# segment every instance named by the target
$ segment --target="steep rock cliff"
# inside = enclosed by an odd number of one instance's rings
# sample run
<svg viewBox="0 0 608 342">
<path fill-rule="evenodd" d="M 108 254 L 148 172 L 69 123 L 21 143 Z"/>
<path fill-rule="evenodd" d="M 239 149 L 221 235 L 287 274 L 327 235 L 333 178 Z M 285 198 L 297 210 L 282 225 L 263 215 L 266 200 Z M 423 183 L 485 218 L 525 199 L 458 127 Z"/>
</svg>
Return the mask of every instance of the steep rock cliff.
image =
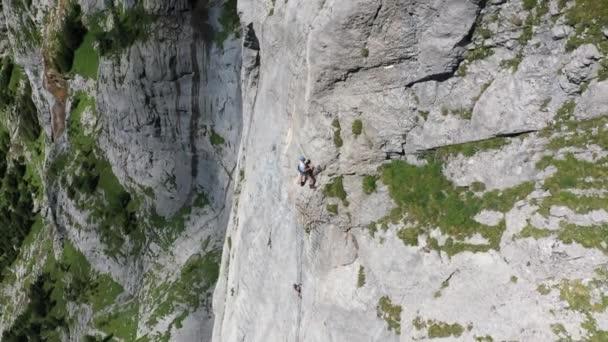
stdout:
<svg viewBox="0 0 608 342">
<path fill-rule="evenodd" d="M 478 341 L 535 340 L 603 341 L 608 338 L 607 201 L 608 58 L 608 6 L 597 0 L 320 0 L 260 1 L 155 0 L 137 1 L 3 0 L 0 37 L 0 228 L 5 238 L 0 246 L 0 328 L 3 340 L 42 338 L 55 341 L 408 341 L 435 338 Z M 311 158 L 318 171 L 316 189 L 298 185 L 297 158 L 302 155 Z"/>
<path fill-rule="evenodd" d="M 364 1 L 239 1 L 240 20 L 259 40 L 259 52 L 244 48 L 243 97 L 244 126 L 242 146 L 246 179 L 240 186 L 227 231 L 220 277 L 214 296 L 215 318 L 214 341 L 407 341 L 441 337 L 450 340 L 603 340 L 606 336 L 606 198 L 606 97 L 606 6 L 594 1 Z M 316 190 L 298 186 L 295 165 L 302 154 L 322 169 Z M 301 295 L 293 288 L 301 283 Z"/>
<path fill-rule="evenodd" d="M 19 88 L 30 87 L 41 130 L 38 142 L 43 150 L 37 156 L 25 150 L 26 165 L 36 169 L 41 181 L 34 211 L 39 217 L 22 244 L 14 245 L 21 251 L 3 281 L 2 322 L 3 339 L 38 336 L 75 341 L 111 338 L 121 340 L 209 340 L 211 336 L 211 291 L 216 280 L 225 227 L 231 205 L 238 146 L 241 132 L 240 48 L 236 2 L 178 1 L 114 2 L 84 1 L 33 2 L 4 1 L 3 10 L 12 50 L 9 58 L 27 76 L 17 80 Z M 11 131 L 10 113 L 24 115 L 18 108 L 9 110 L 3 124 Z M 23 138 L 17 131 L 11 138 L 13 144 Z"/>
</svg>

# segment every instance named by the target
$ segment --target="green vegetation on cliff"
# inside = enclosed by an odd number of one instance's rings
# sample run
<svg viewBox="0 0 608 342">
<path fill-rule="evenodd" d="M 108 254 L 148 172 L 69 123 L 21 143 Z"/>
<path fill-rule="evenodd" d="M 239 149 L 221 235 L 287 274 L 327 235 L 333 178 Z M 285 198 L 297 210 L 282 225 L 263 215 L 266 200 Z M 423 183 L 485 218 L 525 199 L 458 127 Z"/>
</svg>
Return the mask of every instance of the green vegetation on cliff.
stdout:
<svg viewBox="0 0 608 342">
<path fill-rule="evenodd" d="M 341 127 L 340 122 L 338 118 L 337 118 L 332 121 L 333 132 L 334 130 L 333 139 L 334 145 L 338 148 L 342 147 L 343 145 L 343 140 L 341 136 Z"/>
<path fill-rule="evenodd" d="M 210 304 L 209 292 L 219 276 L 219 265 L 222 251 L 218 249 L 207 252 L 203 255 L 196 254 L 189 258 L 181 270 L 176 280 L 165 282 L 159 282 L 159 279 L 148 279 L 152 289 L 150 294 L 151 302 L 153 309 L 149 319 L 146 324 L 150 326 L 154 325 L 160 320 L 175 312 L 179 312 L 179 315 L 173 317 L 169 330 L 180 328 L 183 321 L 188 315 L 197 310 L 200 306 Z"/>
<path fill-rule="evenodd" d="M 137 324 L 139 317 L 139 304 L 134 300 L 94 319 L 94 323 L 97 328 L 111 336 L 119 338 L 125 341 L 135 341 L 137 336 Z"/>
<path fill-rule="evenodd" d="M 605 313 L 608 308 L 608 297 L 605 293 L 605 287 L 608 286 L 608 270 L 603 266 L 595 269 L 595 276 L 591 279 L 563 279 L 552 288 L 559 290 L 559 298 L 567 304 L 567 309 L 574 311 L 581 315 L 584 319 L 580 326 L 580 331 L 584 331 L 585 338 L 580 341 L 604 341 L 608 340 L 608 331 L 599 328 L 594 314 L 600 313 Z M 562 323 L 556 323 L 551 325 L 553 333 L 558 336 L 560 341 L 574 341 Z M 552 289 L 543 285 L 542 293 L 539 287 L 539 292 L 545 295 L 550 293 Z"/>
<path fill-rule="evenodd" d="M 88 32 L 84 37 L 81 44 L 74 52 L 74 57 L 71 72 L 75 73 L 87 78 L 93 79 L 97 79 L 98 68 L 99 64 L 99 54 L 94 47 L 95 38 L 92 33 Z"/>
<path fill-rule="evenodd" d="M 213 146 L 217 146 L 225 144 L 225 140 L 221 135 L 217 134 L 213 128 L 211 128 L 211 133 L 209 136 L 210 142 Z"/>
<path fill-rule="evenodd" d="M 139 311 L 145 313 L 138 317 L 139 322 L 135 326 L 152 328 L 160 324 L 167 327 L 160 331 L 153 331 L 143 336 L 138 336 L 138 341 L 168 341 L 174 331 L 181 328 L 185 319 L 202 308 L 210 308 L 212 289 L 219 276 L 221 255 L 223 250 L 216 245 L 212 245 L 211 239 L 207 239 L 200 246 L 201 252 L 190 256 L 182 267 L 169 273 L 161 273 L 156 272 L 164 266 L 154 265 L 153 270 L 145 275 L 144 280 L 145 296 L 138 299 Z M 115 332 L 103 329 L 109 333 Z"/>
<path fill-rule="evenodd" d="M 385 320 L 387 324 L 387 328 L 393 331 L 399 335 L 401 331 L 401 319 L 402 307 L 399 305 L 393 304 L 391 300 L 388 296 L 384 296 L 379 299 L 377 307 L 377 316 Z"/>
<path fill-rule="evenodd" d="M 92 15 L 89 19 L 89 31 L 95 38 L 99 45 L 99 50 L 101 55 L 106 55 L 117 54 L 134 44 L 135 42 L 147 39 L 150 33 L 150 27 L 154 19 L 154 16 L 146 12 L 142 2 L 138 2 L 135 6 L 125 9 L 121 6 L 111 4 L 107 12 L 102 12 Z M 112 19 L 113 24 L 111 30 L 105 30 L 104 25 L 109 15 Z"/>
<path fill-rule="evenodd" d="M 364 267 L 361 265 L 360 264 L 357 279 L 357 287 L 360 288 L 364 286 L 365 286 L 366 280 L 366 276 Z"/>
<path fill-rule="evenodd" d="M 36 222 L 35 201 L 42 194 L 42 186 L 38 170 L 42 162 L 41 128 L 38 123 L 37 112 L 31 98 L 31 90 L 29 84 L 20 67 L 14 65 L 10 59 L 5 58 L 0 69 L 0 231 L 3 237 L 0 242 L 0 281 L 4 276 L 4 270 L 14 262 L 20 251 L 23 243 Z M 13 133 L 12 138 L 9 131 Z"/>
<path fill-rule="evenodd" d="M 49 273 L 44 273 L 29 287 L 28 296 L 31 300 L 23 312 L 15 320 L 11 328 L 3 332 L 2 341 L 39 341 L 42 336 L 47 341 L 61 341 L 61 332 L 67 324 L 67 318 L 65 312 L 66 308 L 57 301 L 57 294 L 54 282 Z M 60 295 L 60 300 L 63 301 Z"/>
<path fill-rule="evenodd" d="M 596 146 L 604 150 L 608 150 L 608 139 L 606 138 L 608 130 L 608 116 L 579 122 L 563 119 L 554 127 L 548 128 L 544 134 L 549 137 L 548 149 L 555 154 L 546 156 L 539 161 L 536 166 L 540 170 L 556 170 L 541 183 L 542 189 L 551 194 L 535 201 L 539 208 L 539 213 L 545 216 L 550 215 L 552 207 L 566 207 L 578 214 L 587 214 L 595 210 L 601 210 L 608 207 L 608 198 L 601 193 L 608 189 L 608 184 L 605 180 L 608 176 L 607 158 L 595 154 L 595 160 L 588 160 L 577 157 L 576 149 L 585 149 L 591 146 Z M 594 248 L 608 254 L 608 227 L 604 224 L 598 224 L 587 226 L 579 226 L 562 222 L 558 229 L 550 230 L 528 227 L 524 228 L 517 237 L 524 238 L 530 237 L 536 239 L 548 237 L 555 237 L 567 244 L 577 243 L 587 248 Z M 567 148 L 568 152 L 562 151 Z"/>
<path fill-rule="evenodd" d="M 225 41 L 232 35 L 234 34 L 235 38 L 240 38 L 240 32 L 239 30 L 240 26 L 240 21 L 237 10 L 237 0 L 226 0 L 223 5 L 221 14 L 219 18 L 219 23 L 222 29 L 214 34 L 214 39 L 217 45 L 222 46 Z"/>
<path fill-rule="evenodd" d="M 73 147 L 70 151 L 57 157 L 49 169 L 49 180 L 53 181 L 58 179 L 60 183 L 67 191 L 68 196 L 80 208 L 90 212 L 89 222 L 96 225 L 102 241 L 106 247 L 106 252 L 112 257 L 123 253 L 122 247 L 127 237 L 134 233 L 142 233 L 137 230 L 138 222 L 136 214 L 139 204 L 122 186 L 113 172 L 110 164 L 96 146 L 93 127 L 83 127 L 83 116 L 85 112 L 94 117 L 95 113 L 95 100 L 79 92 L 74 98 L 71 112 L 68 121 L 68 138 Z"/>
<path fill-rule="evenodd" d="M 340 176 L 333 179 L 328 183 L 326 184 L 323 190 L 323 194 L 328 197 L 339 198 L 346 207 L 348 205 L 347 194 L 343 186 L 343 176 Z"/>
<path fill-rule="evenodd" d="M 431 157 L 424 166 L 414 166 L 402 161 L 394 161 L 382 167 L 382 181 L 387 185 L 391 196 L 397 205 L 389 215 L 391 223 L 398 223 L 401 219 L 419 228 L 410 228 L 402 230 L 398 235 L 406 245 L 417 244 L 419 234 L 437 227 L 447 238 L 443 245 L 439 245 L 436 239 L 429 237 L 426 244 L 432 249 L 443 250 L 450 256 L 466 250 L 474 251 L 486 251 L 490 249 L 499 249 L 500 240 L 505 227 L 503 222 L 495 226 L 482 225 L 473 219 L 483 209 L 502 211 L 508 211 L 515 202 L 523 198 L 533 190 L 532 184 L 525 183 L 515 188 L 502 191 L 490 191 L 479 197 L 466 188 L 459 188 L 452 184 L 442 173 L 443 164 L 440 158 Z M 483 244 L 473 244 L 465 242 L 467 238 L 472 238 L 476 234 L 481 235 L 487 242 Z"/>
<path fill-rule="evenodd" d="M 416 330 L 420 330 L 427 329 L 428 338 L 432 339 L 435 338 L 446 338 L 451 336 L 456 337 L 460 337 L 465 330 L 463 326 L 457 323 L 452 323 L 452 324 L 434 320 L 425 320 L 418 316 L 413 320 L 412 324 Z"/>
<path fill-rule="evenodd" d="M 376 183 L 379 177 L 375 175 L 367 175 L 363 177 L 362 184 L 362 188 L 364 193 L 369 195 L 376 191 L 377 185 Z"/>
<path fill-rule="evenodd" d="M 149 224 L 158 231 L 157 242 L 161 247 L 169 248 L 178 236 L 183 232 L 194 208 L 203 208 L 207 206 L 211 203 L 205 192 L 202 191 L 197 193 L 192 203 L 185 203 L 179 211 L 169 217 L 164 217 L 160 215 L 153 209 L 149 216 Z"/>
<path fill-rule="evenodd" d="M 7 28 L 11 31 L 15 38 L 14 45 L 17 51 L 23 51 L 30 49 L 38 48 L 43 39 L 40 31 L 36 26 L 35 19 L 31 14 L 31 0 L 13 0 L 5 4 L 11 6 L 16 16 L 16 26 L 7 25 Z"/>
<path fill-rule="evenodd" d="M 17 318 L 9 330 L 5 331 L 2 340 L 11 341 L 29 340 L 36 341 L 41 337 L 48 341 L 60 340 L 61 333 L 67 333 L 67 325 L 73 318 L 68 310 L 68 303 L 91 305 L 93 312 L 98 312 L 103 309 L 116 304 L 116 297 L 124 291 L 121 286 L 113 281 L 108 275 L 99 273 L 92 270 L 84 255 L 77 250 L 71 243 L 66 242 L 59 260 L 54 259 L 52 252 L 44 267 L 43 271 L 31 285 L 28 292 L 29 302 L 24 310 Z"/>
<path fill-rule="evenodd" d="M 590 0 L 574 0 L 572 6 L 566 9 L 566 23 L 575 28 L 575 34 L 570 37 L 566 44 L 566 50 L 571 51 L 584 44 L 593 44 L 606 56 L 608 53 L 608 41 L 605 37 L 603 31 L 608 25 L 608 2 L 604 1 Z M 608 58 L 604 57 L 600 62 L 599 79 L 603 80 L 608 78 Z"/>
<path fill-rule="evenodd" d="M 360 119 L 356 119 L 352 124 L 352 132 L 356 137 L 360 135 L 362 133 L 363 129 L 363 124 L 361 120 Z"/>
<path fill-rule="evenodd" d="M 48 42 L 49 46 L 47 50 L 46 58 L 57 71 L 63 74 L 67 73 L 71 70 L 74 59 L 74 51 L 81 45 L 86 29 L 81 20 L 82 14 L 80 6 L 75 2 L 69 2 L 66 6 L 66 13 L 61 26 L 58 30 L 52 33 Z"/>
<path fill-rule="evenodd" d="M 6 158 L 6 151 L 8 139 L 4 134 L 0 138 L 3 144 L 0 148 L 0 229 L 3 238 L 0 241 L 0 271 L 11 265 L 18 254 L 21 244 L 30 231 L 35 222 L 36 216 L 33 214 L 34 210 L 34 194 L 39 190 L 34 187 L 33 183 L 26 178 L 26 167 L 22 161 L 11 161 Z"/>
<path fill-rule="evenodd" d="M 65 16 L 61 21 L 61 25 L 49 33 L 49 38 L 45 44 L 44 56 L 52 69 L 64 75 L 73 74 L 78 74 L 84 77 L 92 79 L 96 79 L 99 62 L 99 54 L 94 47 L 95 37 L 88 31 L 83 22 L 83 15 L 79 4 L 74 1 L 68 1 L 65 5 Z"/>
</svg>

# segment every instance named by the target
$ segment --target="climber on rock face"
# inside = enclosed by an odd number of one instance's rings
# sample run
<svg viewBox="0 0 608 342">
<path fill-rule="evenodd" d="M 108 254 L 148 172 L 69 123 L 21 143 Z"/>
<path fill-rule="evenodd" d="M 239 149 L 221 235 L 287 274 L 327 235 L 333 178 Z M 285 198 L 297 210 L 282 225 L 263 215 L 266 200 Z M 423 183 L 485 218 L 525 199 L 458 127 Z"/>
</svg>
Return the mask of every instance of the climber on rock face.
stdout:
<svg viewBox="0 0 608 342">
<path fill-rule="evenodd" d="M 311 189 L 315 187 L 316 180 L 314 176 L 314 166 L 312 165 L 310 160 L 308 160 L 302 155 L 299 159 L 298 167 L 298 171 L 300 175 L 299 183 L 303 187 L 310 178 L 309 186 Z"/>
</svg>

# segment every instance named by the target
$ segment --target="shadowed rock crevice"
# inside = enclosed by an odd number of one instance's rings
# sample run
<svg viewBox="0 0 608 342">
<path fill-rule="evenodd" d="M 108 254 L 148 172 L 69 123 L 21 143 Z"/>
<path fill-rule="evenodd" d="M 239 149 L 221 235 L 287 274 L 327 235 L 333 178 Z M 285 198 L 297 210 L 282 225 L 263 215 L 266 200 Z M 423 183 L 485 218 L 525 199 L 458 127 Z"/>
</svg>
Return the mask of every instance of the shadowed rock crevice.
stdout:
<svg viewBox="0 0 608 342">
<path fill-rule="evenodd" d="M 245 32 L 245 37 L 243 42 L 243 46 L 246 48 L 257 51 L 261 50 L 260 49 L 260 45 L 253 26 L 253 23 L 249 23 L 246 27 Z"/>
<path fill-rule="evenodd" d="M 213 27 L 209 22 L 209 0 L 188 0 L 191 10 L 190 23 L 193 28 L 194 32 L 194 40 L 201 40 L 210 43 L 213 39 L 215 31 Z"/>
<path fill-rule="evenodd" d="M 538 130 L 523 130 L 525 131 L 514 132 L 497 134 L 495 137 L 510 138 L 521 137 L 519 136 L 527 135 L 531 133 L 538 132 Z"/>
<path fill-rule="evenodd" d="M 413 81 L 403 86 L 405 88 L 410 88 L 417 84 L 432 81 L 439 82 L 443 82 L 448 80 L 454 76 L 455 70 L 449 72 L 430 75 L 424 77 L 418 80 Z"/>
<path fill-rule="evenodd" d="M 199 159 L 196 144 L 197 133 L 199 125 L 200 109 L 199 98 L 200 76 L 200 72 L 198 64 L 199 63 L 197 54 L 196 39 L 192 44 L 190 48 L 192 68 L 193 68 L 193 76 L 191 92 L 191 113 L 189 130 L 190 138 L 189 136 L 191 152 L 191 175 L 193 180 L 196 180 L 198 175 Z M 196 190 L 196 186 L 193 182 L 191 191 L 193 194 Z"/>
</svg>

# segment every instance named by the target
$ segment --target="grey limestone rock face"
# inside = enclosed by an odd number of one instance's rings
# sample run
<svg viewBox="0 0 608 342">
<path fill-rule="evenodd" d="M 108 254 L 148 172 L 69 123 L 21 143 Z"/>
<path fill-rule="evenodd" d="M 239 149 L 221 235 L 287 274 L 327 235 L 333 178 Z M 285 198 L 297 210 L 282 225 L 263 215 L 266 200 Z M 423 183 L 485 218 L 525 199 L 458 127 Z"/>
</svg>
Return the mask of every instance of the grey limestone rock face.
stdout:
<svg viewBox="0 0 608 342">
<path fill-rule="evenodd" d="M 575 111 L 575 116 L 582 119 L 592 118 L 604 114 L 608 112 L 608 101 L 605 96 L 601 96 L 608 90 L 608 84 L 605 82 L 600 82 L 592 81 L 589 85 L 589 90 L 582 94 L 580 99 L 577 103 Z"/>
<path fill-rule="evenodd" d="M 150 40 L 137 44 L 120 57 L 118 64 L 111 59 L 104 60 L 100 66 L 98 107 L 106 114 L 102 140 L 109 159 L 116 168 L 117 174 L 125 184 L 153 189 L 157 211 L 162 215 L 172 215 L 198 192 L 204 191 L 215 198 L 222 198 L 234 170 L 236 150 L 238 146 L 241 126 L 239 87 L 236 74 L 240 66 L 239 49 L 230 42 L 222 49 L 212 45 L 203 26 L 195 26 L 194 21 L 210 19 L 178 14 L 157 21 L 151 29 L 154 33 Z M 165 3 L 160 8 L 150 4 L 152 10 L 162 11 L 167 5 L 173 13 L 186 3 L 171 4 Z M 210 138 L 213 134 L 221 136 L 226 143 L 218 147 L 212 145 Z"/>
<path fill-rule="evenodd" d="M 553 39 L 557 40 L 565 38 L 572 32 L 572 28 L 569 27 L 565 25 L 557 25 L 553 27 L 551 32 L 552 34 Z"/>
<path fill-rule="evenodd" d="M 125 330 L 116 337 L 125 341 L 137 338 L 184 340 L 210 340 L 212 323 L 210 296 L 215 280 L 225 228 L 232 202 L 232 189 L 239 176 L 236 166 L 242 128 L 240 76 L 242 48 L 232 29 L 228 27 L 222 40 L 212 38 L 224 28 L 220 22 L 225 4 L 202 1 L 78 1 L 84 23 L 90 31 L 96 18 L 101 18 L 100 29 L 106 31 L 116 28 L 120 16 L 138 15 L 147 22 L 146 32 L 119 49 L 103 54 L 98 43 L 93 44 L 94 53 L 98 53 L 99 65 L 95 77 L 72 71 L 60 75 L 50 73 L 49 50 L 56 42 L 50 22 L 60 27 L 66 4 L 35 1 L 29 5 L 7 1 L 3 2 L 1 39 L 8 32 L 12 50 L 11 57 L 24 71 L 32 87 L 32 95 L 46 139 L 47 154 L 41 169 L 45 192 L 40 204 L 45 222 L 45 232 L 54 242 L 50 250 L 42 249 L 59 260 L 67 243 L 80 253 L 91 270 L 91 277 L 107 277 L 109 285 L 121 288 L 109 306 L 100 311 L 96 304 L 68 301 L 65 314 L 75 318 L 63 340 L 82 341 L 86 335 L 103 336 L 116 333 L 98 325 L 100 317 L 110 313 L 120 315 L 135 307 L 135 313 L 123 316 Z M 83 154 L 76 142 L 75 133 L 94 138 L 95 158 L 107 164 L 107 169 L 101 170 L 115 191 L 123 192 L 121 206 L 138 202 L 130 219 L 137 222 L 138 237 L 124 229 L 120 222 L 100 222 L 112 192 L 90 191 L 101 198 L 87 198 L 74 183 L 82 174 Z M 57 95 L 52 86 L 56 80 L 65 86 L 65 130 L 62 135 L 55 132 Z M 26 274 L 20 273 L 16 284 L 1 289 L 10 288 L 15 299 L 13 306 L 25 311 L 28 288 L 23 285 Z M 20 312 L 7 310 L 2 315 L 0 331 L 6 331 Z M 32 277 L 48 266 L 49 255 L 44 254 Z M 119 248 L 111 253 L 108 228 L 119 243 Z M 79 132 L 73 131 L 72 115 L 78 115 Z M 92 103 L 80 112 L 76 108 L 86 100 Z M 109 216 L 119 216 L 124 208 L 114 208 Z M 59 175 L 54 174 L 58 162 L 62 168 Z M 146 24 L 130 22 L 124 25 Z M 26 254 L 24 262 L 31 262 Z M 193 267 L 202 263 L 207 267 Z"/>
<path fill-rule="evenodd" d="M 584 128 L 560 127 L 562 120 L 595 119 L 594 131 L 603 131 L 604 96 L 599 95 L 606 83 L 598 76 L 604 56 L 597 46 L 583 45 L 568 51 L 565 44 L 576 32 L 563 21 L 567 8 L 549 0 L 543 8 L 526 9 L 521 1 L 463 1 L 303 1 L 275 2 L 239 1 L 242 24 L 255 34 L 260 49 L 244 49 L 243 96 L 244 131 L 240 155 L 246 178 L 237 193 L 227 232 L 220 278 L 214 294 L 214 341 L 267 340 L 326 341 L 409 341 L 441 336 L 449 340 L 552 340 L 562 329 L 574 339 L 597 332 L 581 330 L 585 311 L 568 309 L 564 295 L 582 279 L 597 279 L 596 266 L 605 261 L 605 242 L 587 243 L 564 235 L 582 227 L 594 229 L 603 225 L 604 211 L 575 209 L 557 199 L 553 182 L 562 177 L 571 152 L 568 143 L 581 144 L 590 163 L 603 170 L 602 151 L 577 140 L 597 139 Z M 485 229 L 456 238 L 440 226 L 420 227 L 415 208 L 399 220 L 400 201 L 416 201 L 416 197 L 394 198 L 395 184 L 384 184 L 383 167 L 407 164 L 431 172 L 434 160 L 441 160 L 440 177 L 449 183 L 437 196 L 458 192 L 461 200 L 479 204 L 468 218 Z M 319 188 L 313 191 L 298 186 L 293 163 L 302 154 L 324 169 L 318 176 Z M 571 194 L 594 196 L 604 202 L 604 182 L 589 178 L 587 191 L 572 185 Z M 487 231 L 501 230 L 496 249 L 478 250 L 492 241 Z M 409 182 L 433 182 L 408 174 L 400 188 L 417 188 Z M 371 194 L 365 193 L 365 176 L 377 176 Z M 338 179 L 345 198 L 332 191 Z M 450 255 L 458 243 L 469 246 Z M 590 294 L 599 289 L 582 282 Z M 604 320 L 601 312 L 592 319 L 599 324 Z M 292 285 L 301 283 L 301 298 Z M 526 28 L 526 19 L 538 21 Z"/>
<path fill-rule="evenodd" d="M 566 76 L 571 83 L 579 84 L 582 82 L 587 81 L 594 76 L 594 72 L 597 72 L 597 62 L 602 56 L 595 46 L 591 44 L 586 45 L 583 45 L 573 52 L 572 59 L 564 68 L 564 72 Z"/>
<path fill-rule="evenodd" d="M 142 298 L 141 320 L 138 324 L 138 336 L 161 336 L 169 331 L 172 340 L 210 339 L 212 319 L 209 314 L 209 303 L 199 307 L 181 309 L 190 314 L 179 328 L 174 327 L 174 320 L 184 314 L 177 311 L 150 326 L 148 322 L 153 319 L 159 303 L 145 296 L 160 284 L 144 285 L 136 283 L 147 274 L 157 275 L 166 281 L 179 281 L 180 271 L 192 256 L 208 251 L 200 248 L 217 248 L 217 242 L 222 240 L 231 201 L 231 190 L 237 178 L 236 159 L 242 128 L 239 75 L 241 50 L 238 41 L 230 39 L 219 46 L 210 40 L 210 31 L 221 10 L 221 4 L 199 12 L 191 11 L 191 3 L 186 1 L 166 2 L 149 1 L 144 4 L 146 11 L 160 15 L 150 28 L 151 37 L 135 44 L 117 58 L 102 58 L 100 65 L 97 86 L 97 108 L 100 113 L 102 128 L 99 142 L 117 177 L 124 186 L 142 191 L 150 188 L 156 214 L 170 218 L 193 204 L 201 193 L 210 201 L 211 209 L 198 212 L 193 210 L 182 234 L 167 250 L 152 246 L 152 252 L 144 256 L 138 278 L 132 276 L 138 273 L 130 271 L 129 260 L 123 268 L 132 274 L 126 280 L 137 282 L 130 288 Z M 201 284 L 194 283 L 192 290 Z"/>
</svg>

